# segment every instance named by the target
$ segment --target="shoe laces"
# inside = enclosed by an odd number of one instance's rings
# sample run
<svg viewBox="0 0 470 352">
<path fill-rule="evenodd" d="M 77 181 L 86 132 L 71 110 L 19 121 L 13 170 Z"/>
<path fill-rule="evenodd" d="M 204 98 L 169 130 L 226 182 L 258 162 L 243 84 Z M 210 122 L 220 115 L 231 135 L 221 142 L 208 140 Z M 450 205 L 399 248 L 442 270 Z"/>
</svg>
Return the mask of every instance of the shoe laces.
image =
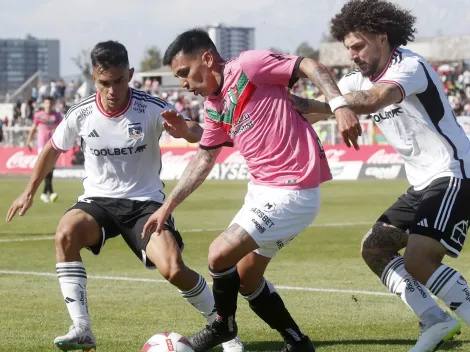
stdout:
<svg viewBox="0 0 470 352">
<path fill-rule="evenodd" d="M 196 333 L 192 336 L 191 335 L 191 340 L 192 344 L 193 342 L 197 345 L 204 344 L 210 340 L 213 333 L 213 328 L 209 325 L 207 325 L 206 328 Z"/>
</svg>

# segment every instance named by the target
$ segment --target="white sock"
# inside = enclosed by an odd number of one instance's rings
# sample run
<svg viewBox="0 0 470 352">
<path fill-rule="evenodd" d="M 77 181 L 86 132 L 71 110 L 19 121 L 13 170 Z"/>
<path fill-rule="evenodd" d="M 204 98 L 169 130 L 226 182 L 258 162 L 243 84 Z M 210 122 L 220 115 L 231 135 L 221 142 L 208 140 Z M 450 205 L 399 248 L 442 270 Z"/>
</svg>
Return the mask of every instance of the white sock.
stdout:
<svg viewBox="0 0 470 352">
<path fill-rule="evenodd" d="M 423 322 L 433 324 L 437 322 L 445 320 L 446 314 L 437 304 L 425 288 L 405 270 L 403 257 L 397 256 L 388 264 L 383 273 L 381 278 L 382 282 L 391 292 L 400 296 L 403 302 L 414 312 L 416 316 L 423 320 Z"/>
<path fill-rule="evenodd" d="M 426 284 L 426 287 L 436 296 L 440 299 L 463 320 L 468 324 L 470 324 L 470 290 L 466 281 L 461 274 L 446 265 L 442 264 L 432 275 Z"/>
<path fill-rule="evenodd" d="M 88 312 L 86 288 L 87 280 L 86 272 L 82 262 L 65 262 L 61 263 L 57 263 L 56 268 L 62 293 L 70 316 L 75 326 L 86 327 L 90 327 L 90 318 Z"/>
<path fill-rule="evenodd" d="M 198 310 L 208 322 L 210 324 L 215 321 L 216 317 L 215 301 L 213 295 L 204 278 L 199 274 L 199 280 L 195 287 L 187 291 L 179 291 L 184 299 Z"/>
</svg>

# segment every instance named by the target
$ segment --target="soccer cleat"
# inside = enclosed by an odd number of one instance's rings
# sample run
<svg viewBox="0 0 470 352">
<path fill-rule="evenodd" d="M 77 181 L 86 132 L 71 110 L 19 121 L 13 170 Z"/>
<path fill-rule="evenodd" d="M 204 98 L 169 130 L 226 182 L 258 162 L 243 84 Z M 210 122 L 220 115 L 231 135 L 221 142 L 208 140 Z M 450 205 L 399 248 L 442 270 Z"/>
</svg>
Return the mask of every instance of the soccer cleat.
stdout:
<svg viewBox="0 0 470 352">
<path fill-rule="evenodd" d="M 244 352 L 244 345 L 242 341 L 237 337 L 235 337 L 235 338 L 222 344 L 222 351 L 227 352 Z"/>
<path fill-rule="evenodd" d="M 195 352 L 201 352 L 209 350 L 225 342 L 235 339 L 237 335 L 237 326 L 235 322 L 233 322 L 231 329 L 227 329 L 221 323 L 216 320 L 212 325 L 207 325 L 206 328 L 189 337 L 188 339 L 190 342 L 192 347 Z"/>
<path fill-rule="evenodd" d="M 57 202 L 56 201 L 58 197 L 59 196 L 55 193 L 51 193 L 49 197 L 51 203 Z"/>
<path fill-rule="evenodd" d="M 40 199 L 45 203 L 49 203 L 50 200 L 48 195 L 44 193 L 42 195 L 41 193 Z"/>
<path fill-rule="evenodd" d="M 422 329 L 416 344 L 409 352 L 430 352 L 437 351 L 441 347 L 447 342 L 454 339 L 455 336 L 461 334 L 461 326 L 458 320 L 447 314 L 447 318 L 443 321 L 435 324 L 427 326 L 420 322 L 420 325 Z"/>
<path fill-rule="evenodd" d="M 281 350 L 281 352 L 315 352 L 315 348 L 312 342 L 309 337 L 306 335 L 299 341 L 286 341 L 285 344 Z"/>
<path fill-rule="evenodd" d="M 78 328 L 71 324 L 68 334 L 61 336 L 55 338 L 54 343 L 57 348 L 63 351 L 68 351 L 81 350 L 87 352 L 93 349 L 96 349 L 96 341 L 94 335 L 89 327 L 85 328 Z"/>
</svg>

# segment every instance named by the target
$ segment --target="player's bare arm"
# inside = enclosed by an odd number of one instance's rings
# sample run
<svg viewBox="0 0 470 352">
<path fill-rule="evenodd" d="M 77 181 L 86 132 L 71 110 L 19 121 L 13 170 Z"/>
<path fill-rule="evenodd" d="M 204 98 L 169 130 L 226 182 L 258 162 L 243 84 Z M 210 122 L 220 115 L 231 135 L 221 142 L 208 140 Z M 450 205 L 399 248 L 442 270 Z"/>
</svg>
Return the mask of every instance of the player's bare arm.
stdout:
<svg viewBox="0 0 470 352">
<path fill-rule="evenodd" d="M 141 233 L 142 238 L 154 232 L 160 234 L 163 228 L 164 223 L 176 207 L 183 201 L 202 184 L 212 169 L 221 150 L 221 148 L 207 150 L 201 148 L 188 164 L 181 178 L 162 206 L 149 218 L 143 228 L 142 235 Z"/>
<path fill-rule="evenodd" d="M 374 86 L 368 90 L 358 91 L 343 95 L 353 111 L 359 114 L 367 114 L 374 113 L 383 108 L 402 101 L 403 97 L 401 91 L 397 86 L 390 84 L 374 84 Z"/>
<path fill-rule="evenodd" d="M 301 62 L 299 67 L 298 74 L 298 78 L 308 78 L 319 88 L 322 93 L 327 99 L 329 102 L 333 99 L 342 95 L 340 90 L 334 80 L 329 73 L 326 67 L 320 63 L 314 60 L 308 58 L 304 58 Z"/>
<path fill-rule="evenodd" d="M 357 114 L 367 114 L 374 113 L 387 106 L 400 102 L 403 98 L 401 91 L 397 86 L 390 84 L 374 84 L 374 86 L 368 90 L 363 90 L 354 92 L 344 95 L 349 107 Z M 294 108 L 302 114 L 328 114 L 327 108 L 331 114 L 331 109 L 326 105 L 319 101 L 314 99 L 307 99 L 292 95 L 291 98 Z"/>
<path fill-rule="evenodd" d="M 23 216 L 27 210 L 31 207 L 35 193 L 47 174 L 51 171 L 61 153 L 61 152 L 53 148 L 49 141 L 43 149 L 33 170 L 29 181 L 24 192 L 14 201 L 9 210 L 6 219 L 7 222 L 11 221 L 15 215 L 20 209 L 19 215 Z"/>
<path fill-rule="evenodd" d="M 208 150 L 200 148 L 195 156 L 191 160 L 184 172 L 180 180 L 170 194 L 167 201 L 170 204 L 175 207 L 185 200 L 188 196 L 202 184 L 214 166 L 216 159 L 220 152 L 221 148 L 212 149 Z"/>
<path fill-rule="evenodd" d="M 305 99 L 289 93 L 289 98 L 292 102 L 293 106 L 298 112 L 302 114 L 305 119 L 311 124 L 315 124 L 319 121 L 326 120 L 334 115 L 331 110 L 328 103 L 324 102 L 324 95 L 317 99 Z M 309 113 L 310 110 L 315 111 L 314 113 Z M 323 98 L 322 102 L 320 98 Z"/>
<path fill-rule="evenodd" d="M 342 96 L 340 90 L 334 80 L 328 72 L 325 66 L 320 63 L 308 58 L 304 58 L 301 62 L 299 67 L 298 74 L 298 78 L 309 78 L 321 91 L 327 99 L 331 107 L 332 105 L 337 121 L 338 129 L 343 139 L 348 147 L 352 145 L 358 150 L 357 138 L 362 134 L 361 126 L 357 117 L 353 111 L 349 108 L 347 103 Z"/>
</svg>

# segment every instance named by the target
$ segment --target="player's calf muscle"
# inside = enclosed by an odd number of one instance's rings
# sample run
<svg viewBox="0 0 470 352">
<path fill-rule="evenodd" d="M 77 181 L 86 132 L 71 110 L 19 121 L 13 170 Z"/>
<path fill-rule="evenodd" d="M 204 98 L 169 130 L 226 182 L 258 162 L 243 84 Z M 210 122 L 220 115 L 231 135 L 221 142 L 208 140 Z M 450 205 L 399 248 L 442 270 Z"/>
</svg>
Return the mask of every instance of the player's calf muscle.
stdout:
<svg viewBox="0 0 470 352">
<path fill-rule="evenodd" d="M 377 222 L 368 232 L 363 238 L 361 246 L 361 253 L 364 260 L 369 267 L 376 275 L 380 276 L 385 268 L 393 257 L 398 254 L 398 251 L 406 247 L 408 236 L 406 232 L 391 225 Z"/>
</svg>

